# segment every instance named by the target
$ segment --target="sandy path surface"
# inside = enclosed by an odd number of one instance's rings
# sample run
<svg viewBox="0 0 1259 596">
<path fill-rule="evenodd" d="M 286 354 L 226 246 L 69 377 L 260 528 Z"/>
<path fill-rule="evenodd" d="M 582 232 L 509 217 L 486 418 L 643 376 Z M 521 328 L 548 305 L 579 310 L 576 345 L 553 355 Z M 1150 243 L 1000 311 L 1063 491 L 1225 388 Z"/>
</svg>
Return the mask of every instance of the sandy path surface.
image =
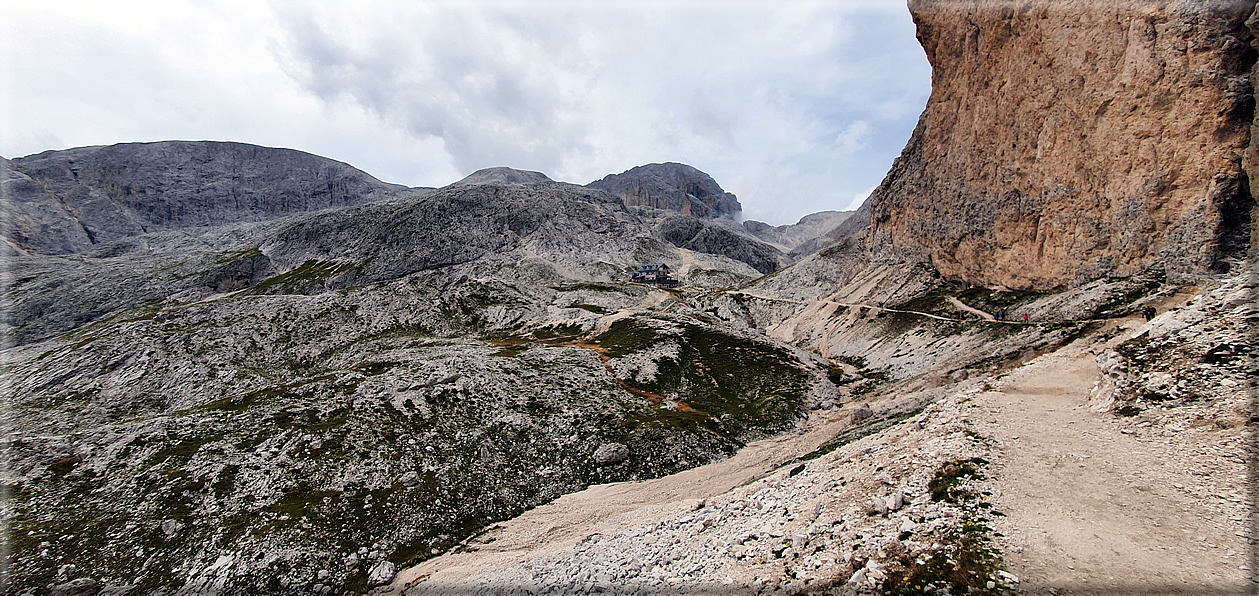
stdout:
<svg viewBox="0 0 1259 596">
<path fill-rule="evenodd" d="M 1246 469 L 1243 463 L 1211 447 L 1227 442 L 1226 433 L 1215 429 L 1190 429 L 1183 432 L 1133 426 L 1128 420 L 1088 408 L 1087 400 L 1099 372 L 1088 344 L 1077 343 L 1039 358 L 1007 375 L 974 400 L 983 413 L 974 421 L 977 433 L 998 441 L 1000 457 L 992 466 L 995 508 L 1006 515 L 994 525 L 1010 571 L 1023 580 L 1022 587 L 1032 594 L 1243 594 L 1254 591 L 1247 565 L 1249 549 L 1243 523 L 1231 520 L 1245 513 Z M 1135 318 L 1124 322 L 1134 328 Z M 1192 493 L 1214 495 L 1205 499 Z"/>
<path fill-rule="evenodd" d="M 655 480 L 598 485 L 570 494 L 497 525 L 494 530 L 473 540 L 465 551 L 449 553 L 401 571 L 391 585 L 392 590 L 412 594 L 439 593 L 442 586 L 467 584 L 489 570 L 515 564 L 537 556 L 569 550 L 579 541 L 595 533 L 609 533 L 653 520 L 669 518 L 691 509 L 702 499 L 709 498 L 753 481 L 791 460 L 815 449 L 849 424 L 849 413 L 841 410 L 815 414 L 803 434 L 786 435 L 751 443 L 731 458 Z M 427 590 L 428 585 L 433 585 L 438 592 Z"/>
</svg>

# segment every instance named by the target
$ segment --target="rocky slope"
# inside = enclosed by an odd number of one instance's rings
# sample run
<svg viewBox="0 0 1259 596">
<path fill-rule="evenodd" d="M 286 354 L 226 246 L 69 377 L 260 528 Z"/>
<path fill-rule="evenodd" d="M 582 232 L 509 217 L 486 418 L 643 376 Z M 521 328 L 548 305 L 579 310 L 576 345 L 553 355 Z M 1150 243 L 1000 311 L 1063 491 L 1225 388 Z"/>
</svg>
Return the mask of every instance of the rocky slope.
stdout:
<svg viewBox="0 0 1259 596">
<path fill-rule="evenodd" d="M 151 232 L 271 219 L 301 212 L 366 203 L 401 193 L 405 187 L 383 183 L 363 172 L 342 163 L 298 151 L 235 143 L 170 141 L 154 143 L 135 143 L 47 152 L 4 162 L 3 194 L 10 212 L 3 238 L 10 249 L 49 254 L 79 253 L 99 244 Z"/>
<path fill-rule="evenodd" d="M 1247 494 L 1248 466 L 1258 454 L 1247 435 L 1255 420 L 1243 380 L 1255 364 L 1252 352 L 1237 344 L 1256 308 L 1242 296 L 1254 291 L 1253 271 L 1157 298 L 1165 312 L 1146 325 L 1133 316 L 1110 319 L 1059 350 L 996 367 L 965 381 L 927 388 L 904 382 L 869 395 L 870 403 L 813 416 L 802 434 L 761 442 L 729 462 L 689 471 L 661 481 L 596 486 L 496 527 L 458 551 L 402 573 L 388 593 L 721 594 L 985 594 L 1246 593 L 1254 590 L 1253 573 L 1253 494 Z M 1142 402 L 1139 414 L 1125 413 L 1123 404 L 1169 369 L 1204 362 L 1186 388 L 1201 391 Z M 1093 355 L 1147 348 L 1154 340 L 1161 348 L 1142 359 L 1141 371 L 1108 365 L 1112 358 Z M 1087 301 L 1095 289 L 1080 289 L 1038 299 L 1038 309 Z M 1125 389 L 1119 402 L 1110 402 L 1118 378 Z"/>
<path fill-rule="evenodd" d="M 588 184 L 589 187 L 607 191 L 617 196 L 628 206 L 639 206 L 672 211 L 696 217 L 720 217 L 736 219 L 743 209 L 734 195 L 725 191 L 708 175 L 688 165 L 675 163 L 659 163 L 639 166 L 618 174 L 613 174 Z"/>
<path fill-rule="evenodd" d="M 660 218 L 637 215 L 607 192 L 539 179 L 540 174 L 494 168 L 430 193 L 398 192 L 380 201 L 250 221 L 253 212 L 217 211 L 227 220 L 204 226 L 185 220 L 161 220 L 168 229 L 124 235 L 70 257 L 22 251 L 4 256 L 6 337 L 4 383 L 14 417 L 6 422 L 3 514 L 14 556 L 0 578 L 9 594 L 49 588 L 184 592 L 361 592 L 391 569 L 444 551 L 484 526 L 592 483 L 659 476 L 727 456 L 752 439 L 794 428 L 808 408 L 836 404 L 838 392 L 815 357 L 692 308 L 686 295 L 626 283 L 630 272 L 644 262 L 672 262 L 685 284 L 702 287 L 729 286 L 759 275 L 750 265 L 721 254 L 748 242 L 684 249 L 660 237 Z"/>
<path fill-rule="evenodd" d="M 1130 275 L 1154 264 L 1176 271 L 1225 270 L 1243 256 L 1251 243 L 1250 226 L 1255 201 L 1243 163 L 1254 115 L 1254 92 L 1249 77 L 1256 55 L 1246 21 L 1254 7 L 1251 2 L 1085 3 L 1041 0 L 1015 5 L 1004 0 L 932 1 L 910 1 L 920 40 L 933 67 L 933 92 L 909 144 L 870 202 L 872 246 L 903 257 L 926 258 L 949 280 L 1015 289 L 1045 289 L 1068 286 L 1104 275 Z"/>
</svg>

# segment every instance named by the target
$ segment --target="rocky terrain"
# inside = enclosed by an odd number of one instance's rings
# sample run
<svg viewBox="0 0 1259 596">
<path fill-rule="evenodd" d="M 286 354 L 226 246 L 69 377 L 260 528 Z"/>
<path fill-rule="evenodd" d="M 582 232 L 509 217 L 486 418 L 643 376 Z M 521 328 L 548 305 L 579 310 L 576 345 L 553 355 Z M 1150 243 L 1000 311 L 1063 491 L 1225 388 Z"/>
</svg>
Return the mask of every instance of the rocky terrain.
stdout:
<svg viewBox="0 0 1259 596">
<path fill-rule="evenodd" d="M 318 156 L 238 144 L 173 142 L 76 149 L 4 161 L 3 385 L 6 398 L 0 507 L 7 549 L 0 584 L 4 594 L 706 593 L 973 594 L 1253 593 L 1256 587 L 1254 335 L 1256 281 L 1247 154 L 1253 110 L 1251 3 L 1126 3 L 1103 9 L 1080 3 L 910 2 L 935 75 L 933 97 L 905 151 L 867 204 L 831 227 L 829 217 L 781 229 L 737 223 L 738 202 L 705 174 L 682 164 L 645 165 L 582 187 L 511 168 L 484 169 L 441 189 L 402 189 Z M 639 264 L 668 262 L 683 285 L 670 291 L 627 282 Z"/>
<path fill-rule="evenodd" d="M 838 227 L 851 216 L 853 212 L 839 211 L 824 211 L 804 216 L 795 224 L 772 226 L 763 222 L 752 220 L 742 222 L 742 228 L 757 238 L 785 252 L 793 252 L 805 245 L 824 237 Z M 808 250 L 804 254 L 814 251 Z"/>
<path fill-rule="evenodd" d="M 906 381 L 869 395 L 867 403 L 815 414 L 798 435 L 759 442 L 732 459 L 656 481 L 593 487 L 496 527 L 447 555 L 400 574 L 394 585 L 378 593 L 560 594 L 581 593 L 654 594 L 985 593 L 989 594 L 1252 593 L 1254 589 L 1254 495 L 1247 492 L 1251 464 L 1259 454 L 1246 428 L 1256 421 L 1244 379 L 1256 366 L 1250 348 L 1236 344 L 1255 316 L 1253 276 L 1235 276 L 1182 292 L 1167 291 L 1143 300 L 1169 310 L 1146 325 L 1136 316 L 1111 318 L 1057 351 L 997 365 L 967 380 L 928 388 Z M 1142 390 L 1115 390 L 1117 377 L 1133 388 L 1157 382 L 1168 368 L 1184 367 L 1195 362 L 1197 396 L 1163 399 L 1135 414 L 1124 409 Z M 1145 344 L 1152 335 L 1175 347 L 1145 358 L 1142 373 L 1109 365 L 1114 355 Z M 1099 287 L 1037 299 L 1039 309 L 1089 300 Z M 1237 356 L 1216 361 L 1218 344 Z M 1199 354 L 1189 360 L 1171 354 L 1177 350 Z"/>
<path fill-rule="evenodd" d="M 838 402 L 825 363 L 816 356 L 731 325 L 688 304 L 694 292 L 748 281 L 760 274 L 738 258 L 759 257 L 747 236 L 706 234 L 693 250 L 677 247 L 662 231 L 668 215 L 637 215 L 604 191 L 549 181 L 543 174 L 496 168 L 438 190 L 394 190 L 338 208 L 316 203 L 263 219 L 229 209 L 216 226 L 176 219 L 83 247 L 71 256 L 33 242 L 6 256 L 5 314 L 9 339 L 4 380 L 12 419 L 6 427 L 4 516 L 14 557 L 4 571 L 6 592 L 93 587 L 144 593 L 363 591 L 389 569 L 438 554 L 485 526 L 592 483 L 656 477 L 728 456 L 751 440 L 795 428 L 809 408 Z M 688 292 L 670 292 L 628 283 L 629 273 L 645 262 L 673 262 Z M 276 180 L 250 179 L 263 196 L 314 183 L 290 171 Z M 29 187 L 16 187 L 12 201 L 31 200 Z"/>
<path fill-rule="evenodd" d="M 586 186 L 609 192 L 617 196 L 628 206 L 637 206 L 668 210 L 697 217 L 720 217 L 737 219 L 743 209 L 734 195 L 723 190 L 711 177 L 688 165 L 675 163 L 660 163 L 639 166 L 618 174 L 611 174 Z"/>
<path fill-rule="evenodd" d="M 403 187 L 387 184 L 343 163 L 292 150 L 267 148 L 239 143 L 170 141 L 157 143 L 135 143 L 47 152 L 3 162 L 3 183 L 8 219 L 3 238 L 8 250 L 53 254 L 79 253 L 111 241 L 152 232 L 246 221 L 258 221 L 326 208 L 362 204 L 407 190 Z"/>
<path fill-rule="evenodd" d="M 922 45 L 932 66 L 932 94 L 910 142 L 870 202 L 872 245 L 903 258 L 926 259 L 948 279 L 1013 289 L 1063 288 L 1105 275 L 1131 275 L 1150 265 L 1181 271 L 1227 268 L 1248 250 L 1254 201 L 1245 170 L 1255 101 L 1250 75 L 1256 56 L 1247 22 L 1254 8 L 1250 2 L 1126 2 L 1103 5 L 1045 0 L 1017 4 L 1001 0 L 946 2 L 914 0 L 909 3 Z"/>
</svg>

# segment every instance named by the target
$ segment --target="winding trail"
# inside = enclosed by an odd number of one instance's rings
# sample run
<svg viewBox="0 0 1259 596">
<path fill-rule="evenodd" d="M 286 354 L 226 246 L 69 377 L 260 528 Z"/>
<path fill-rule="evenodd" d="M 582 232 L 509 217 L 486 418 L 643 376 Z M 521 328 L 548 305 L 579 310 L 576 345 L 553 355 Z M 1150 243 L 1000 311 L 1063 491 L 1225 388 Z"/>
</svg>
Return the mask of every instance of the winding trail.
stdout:
<svg viewBox="0 0 1259 596">
<path fill-rule="evenodd" d="M 939 320 L 956 322 L 972 320 L 952 317 L 948 317 L 920 311 L 896 309 L 863 303 L 849 303 L 827 300 L 804 301 L 763 296 L 742 291 L 729 290 L 727 294 L 735 294 L 768 301 L 796 304 L 807 306 L 820 303 L 825 304 L 833 304 L 850 308 L 864 308 L 882 312 L 886 312 L 912 314 Z M 991 315 L 968 306 L 954 299 L 963 309 L 977 314 L 991 322 L 1011 324 L 1028 324 L 1023 322 L 1005 321 L 995 321 Z"/>
</svg>

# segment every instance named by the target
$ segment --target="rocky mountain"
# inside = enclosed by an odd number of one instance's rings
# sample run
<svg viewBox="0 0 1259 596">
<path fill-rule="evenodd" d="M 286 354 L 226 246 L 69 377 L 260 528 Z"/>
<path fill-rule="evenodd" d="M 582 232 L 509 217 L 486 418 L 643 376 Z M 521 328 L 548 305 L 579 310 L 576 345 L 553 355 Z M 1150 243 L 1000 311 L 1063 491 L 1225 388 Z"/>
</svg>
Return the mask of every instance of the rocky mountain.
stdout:
<svg viewBox="0 0 1259 596">
<path fill-rule="evenodd" d="M 100 178 L 150 181 L 125 204 L 102 182 L 77 186 L 57 169 L 41 170 L 15 159 L 16 201 L 112 204 L 116 210 L 78 219 L 100 234 L 71 257 L 34 251 L 53 244 L 29 239 L 3 258 L 7 286 L 3 298 L 10 411 L 23 413 L 7 430 L 4 510 L 16 559 L 4 569 L 6 586 L 70 589 L 76 582 L 136 591 L 247 592 L 363 591 L 388 570 L 451 548 L 486 525 L 593 483 L 658 476 L 727 456 L 751 440 L 793 428 L 810 408 L 835 404 L 838 393 L 814 357 L 694 309 L 682 295 L 627 282 L 638 264 L 665 261 L 690 288 L 731 286 L 746 281 L 778 265 L 778 251 L 741 235 L 723 236 L 702 224 L 687 238 L 668 234 L 667 216 L 634 213 L 608 192 L 551 181 L 541 174 L 494 168 L 429 193 L 364 181 L 364 193 L 333 207 L 318 200 L 341 200 L 340 190 L 291 204 L 279 198 L 313 186 L 310 177 L 277 175 L 275 155 L 319 163 L 317 159 L 258 149 L 259 164 L 239 164 L 238 171 L 268 173 L 224 180 L 208 172 L 225 164 L 217 143 L 202 153 L 194 143 L 178 143 L 176 155 L 202 155 L 203 189 L 184 166 L 111 165 L 106 148 L 43 155 L 44 163 L 81 164 L 89 154 Z M 137 207 L 145 201 L 190 207 L 167 211 Z M 147 213 L 146 228 L 125 227 Z M 233 144 L 234 160 L 250 152 Z M 30 188 L 56 189 L 39 197 Z"/>
<path fill-rule="evenodd" d="M 785 252 L 793 253 L 802 248 L 807 252 L 812 252 L 809 248 L 816 250 L 818 242 L 825 238 L 841 224 L 852 216 L 852 212 L 836 211 L 824 211 L 803 216 L 796 224 L 774 226 L 760 221 L 748 220 L 741 223 L 744 230 L 761 240 Z"/>
<path fill-rule="evenodd" d="M 1065 287 L 1104 275 L 1130 275 L 1152 265 L 1179 271 L 1224 270 L 1246 255 L 1254 205 L 1243 156 L 1248 154 L 1255 101 L 1250 75 L 1256 58 L 1247 24 L 1253 6 L 1247 2 L 1118 3 L 1104 6 L 1039 0 L 1015 6 L 1002 0 L 943 1 L 914 0 L 909 3 L 933 72 L 932 94 L 908 146 L 870 201 L 872 245 L 901 255 L 927 259 L 949 280 L 1022 289 Z"/>
<path fill-rule="evenodd" d="M 134 143 L 46 152 L 3 162 L 3 192 L 10 216 L 3 238 L 11 250 L 56 254 L 79 253 L 99 244 L 151 232 L 243 222 L 262 221 L 302 212 L 367 203 L 401 193 L 406 187 L 384 183 L 346 164 L 298 151 L 262 147 L 240 143 L 168 141 L 155 143 Z"/>
<path fill-rule="evenodd" d="M 529 184 L 539 182 L 547 182 L 551 180 L 548 176 L 540 172 L 520 170 L 506 167 L 494 167 L 479 170 L 460 180 L 455 184 Z"/>
<path fill-rule="evenodd" d="M 737 219 L 742 210 L 741 206 L 734 195 L 725 191 L 708 175 L 688 165 L 676 163 L 658 163 L 639 166 L 618 174 L 612 174 L 586 185 L 615 194 L 628 206 L 639 206 L 672 211 L 696 217 Z"/>
<path fill-rule="evenodd" d="M 233 144 L 164 143 L 58 152 L 4 162 L 8 251 L 2 253 L 6 407 L 0 506 L 9 550 L 0 577 L 5 593 L 328 594 L 383 593 L 983 593 L 1088 591 L 1138 593 L 1193 590 L 1245 593 L 1251 504 L 1243 491 L 1253 459 L 1251 395 L 1255 276 L 1235 259 L 1250 243 L 1245 129 L 1253 117 L 1250 36 L 1238 20 L 1255 5 L 1171 3 L 1082 8 L 1081 3 L 916 0 L 910 5 L 936 74 L 932 99 L 905 151 L 867 204 L 824 234 L 829 244 L 795 262 L 731 218 L 739 204 L 703 173 L 674 163 L 645 166 L 583 187 L 498 167 L 434 191 L 394 188 L 317 157 Z M 627 282 L 638 264 L 668 262 L 685 285 L 667 290 Z M 1191 575 L 1169 572 L 1166 560 L 1191 561 Z M 492 557 L 478 566 L 454 564 L 475 553 Z M 523 543 L 528 557 L 494 559 Z"/>
</svg>

